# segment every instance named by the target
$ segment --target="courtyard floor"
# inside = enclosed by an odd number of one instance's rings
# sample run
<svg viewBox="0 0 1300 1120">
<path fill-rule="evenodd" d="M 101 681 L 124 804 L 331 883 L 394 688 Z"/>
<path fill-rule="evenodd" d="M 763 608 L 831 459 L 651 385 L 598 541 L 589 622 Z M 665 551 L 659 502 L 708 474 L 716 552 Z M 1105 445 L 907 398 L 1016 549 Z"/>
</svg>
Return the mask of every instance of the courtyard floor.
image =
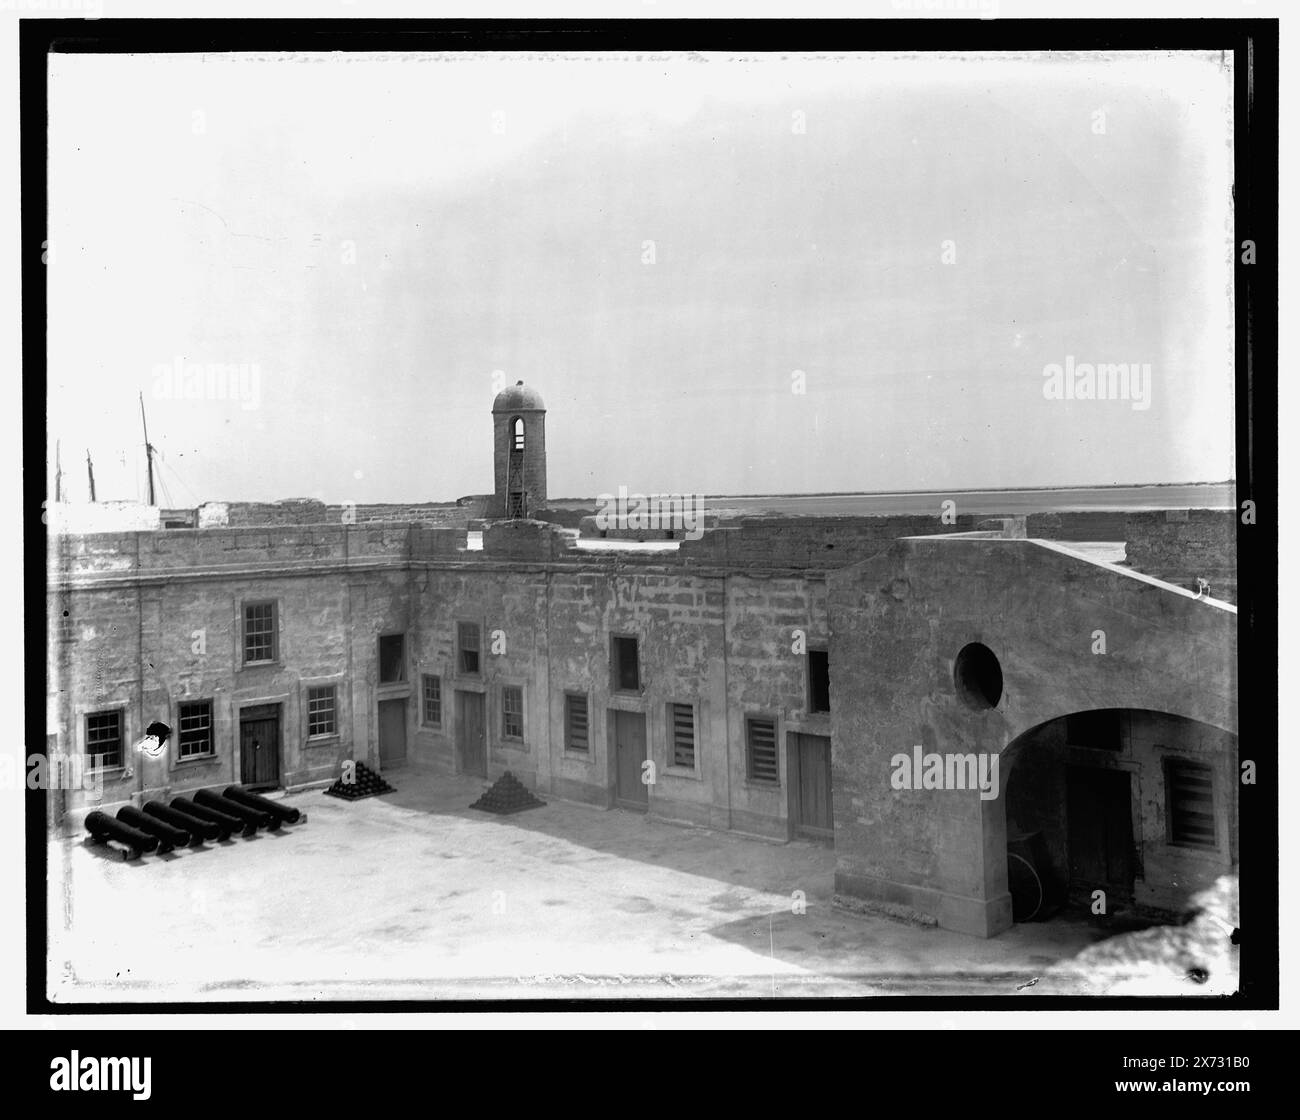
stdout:
<svg viewBox="0 0 1300 1120">
<path fill-rule="evenodd" d="M 311 790 L 284 797 L 309 819 L 280 831 L 127 862 L 117 850 L 87 845 L 79 836 L 54 838 L 49 847 L 49 993 L 54 1002 L 297 1001 L 490 998 L 729 997 L 1046 994 L 1089 990 L 1068 963 L 1104 935 L 1082 920 L 1020 925 L 990 940 L 842 912 L 832 906 L 834 853 L 813 843 L 778 844 L 655 821 L 643 815 L 558 802 L 503 818 L 468 809 L 488 783 L 411 768 L 388 774 L 397 792 L 350 803 Z"/>
</svg>

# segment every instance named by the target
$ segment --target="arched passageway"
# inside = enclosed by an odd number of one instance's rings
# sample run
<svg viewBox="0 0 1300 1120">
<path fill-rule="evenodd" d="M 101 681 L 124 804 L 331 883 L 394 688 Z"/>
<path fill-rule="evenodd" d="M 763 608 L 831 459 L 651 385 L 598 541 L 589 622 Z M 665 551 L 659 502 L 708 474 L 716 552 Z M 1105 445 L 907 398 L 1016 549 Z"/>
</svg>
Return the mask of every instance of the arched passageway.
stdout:
<svg viewBox="0 0 1300 1120">
<path fill-rule="evenodd" d="M 1044 722 L 1019 736 L 1003 752 L 1004 805 L 1008 852 L 1008 879 L 1016 920 L 1039 919 L 1068 909 L 1105 917 L 1161 918 L 1184 911 L 1192 898 L 1237 863 L 1237 741 L 1232 733 L 1191 719 L 1151 710 L 1111 708 L 1077 712 Z"/>
</svg>

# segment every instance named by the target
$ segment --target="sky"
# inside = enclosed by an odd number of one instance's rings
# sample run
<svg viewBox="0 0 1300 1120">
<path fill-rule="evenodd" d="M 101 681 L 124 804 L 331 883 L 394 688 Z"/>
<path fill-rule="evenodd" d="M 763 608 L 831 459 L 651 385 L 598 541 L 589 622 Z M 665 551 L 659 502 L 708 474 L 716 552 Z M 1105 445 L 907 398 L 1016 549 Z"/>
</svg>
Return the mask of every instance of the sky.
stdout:
<svg viewBox="0 0 1300 1120">
<path fill-rule="evenodd" d="M 1044 56 L 384 55 L 50 56 L 49 421 L 71 499 L 86 499 L 86 450 L 91 451 L 99 500 L 144 498 L 141 393 L 166 504 L 315 497 L 328 502 L 435 501 L 491 490 L 491 402 L 497 389 L 523 379 L 545 397 L 550 497 L 583 497 L 616 490 L 720 494 L 985 488 L 1225 480 L 1234 476 L 1231 176 L 1231 61 L 1214 52 Z M 1149 372 L 1145 399 L 1054 399 L 1045 370 L 1119 362 Z"/>
</svg>

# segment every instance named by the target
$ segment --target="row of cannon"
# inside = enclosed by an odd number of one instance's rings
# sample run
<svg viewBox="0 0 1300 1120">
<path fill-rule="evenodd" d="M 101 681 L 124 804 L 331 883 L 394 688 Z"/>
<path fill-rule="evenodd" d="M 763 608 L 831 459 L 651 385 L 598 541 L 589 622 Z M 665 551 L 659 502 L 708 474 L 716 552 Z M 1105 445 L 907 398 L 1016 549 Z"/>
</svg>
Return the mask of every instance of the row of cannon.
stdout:
<svg viewBox="0 0 1300 1120">
<path fill-rule="evenodd" d="M 168 805 L 156 800 L 145 803 L 142 808 L 124 806 L 112 817 L 100 811 L 90 812 L 84 821 L 93 843 L 106 843 L 111 840 L 128 847 L 128 858 L 135 858 L 144 853 L 163 853 L 212 840 L 224 841 L 236 834 L 247 837 L 262 829 L 274 830 L 285 824 L 297 823 L 302 816 L 299 810 L 268 799 L 237 785 L 231 785 L 221 793 L 205 790 L 196 791 L 193 798 L 175 797 Z"/>
</svg>

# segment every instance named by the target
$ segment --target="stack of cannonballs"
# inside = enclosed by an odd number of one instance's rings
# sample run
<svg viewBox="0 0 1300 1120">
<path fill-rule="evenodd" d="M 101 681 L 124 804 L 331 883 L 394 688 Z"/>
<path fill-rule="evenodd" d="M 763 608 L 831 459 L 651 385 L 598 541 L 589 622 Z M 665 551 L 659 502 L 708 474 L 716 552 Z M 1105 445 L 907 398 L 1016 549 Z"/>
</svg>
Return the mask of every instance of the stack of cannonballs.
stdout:
<svg viewBox="0 0 1300 1120">
<path fill-rule="evenodd" d="M 544 802 L 535 797 L 510 771 L 506 771 L 470 808 L 501 815 L 506 815 L 537 807 L 544 806 Z"/>
<path fill-rule="evenodd" d="M 342 776 L 324 792 L 329 795 L 352 801 L 365 797 L 394 792 L 394 788 L 377 773 L 359 761 L 355 766 L 350 782 Z"/>
</svg>

